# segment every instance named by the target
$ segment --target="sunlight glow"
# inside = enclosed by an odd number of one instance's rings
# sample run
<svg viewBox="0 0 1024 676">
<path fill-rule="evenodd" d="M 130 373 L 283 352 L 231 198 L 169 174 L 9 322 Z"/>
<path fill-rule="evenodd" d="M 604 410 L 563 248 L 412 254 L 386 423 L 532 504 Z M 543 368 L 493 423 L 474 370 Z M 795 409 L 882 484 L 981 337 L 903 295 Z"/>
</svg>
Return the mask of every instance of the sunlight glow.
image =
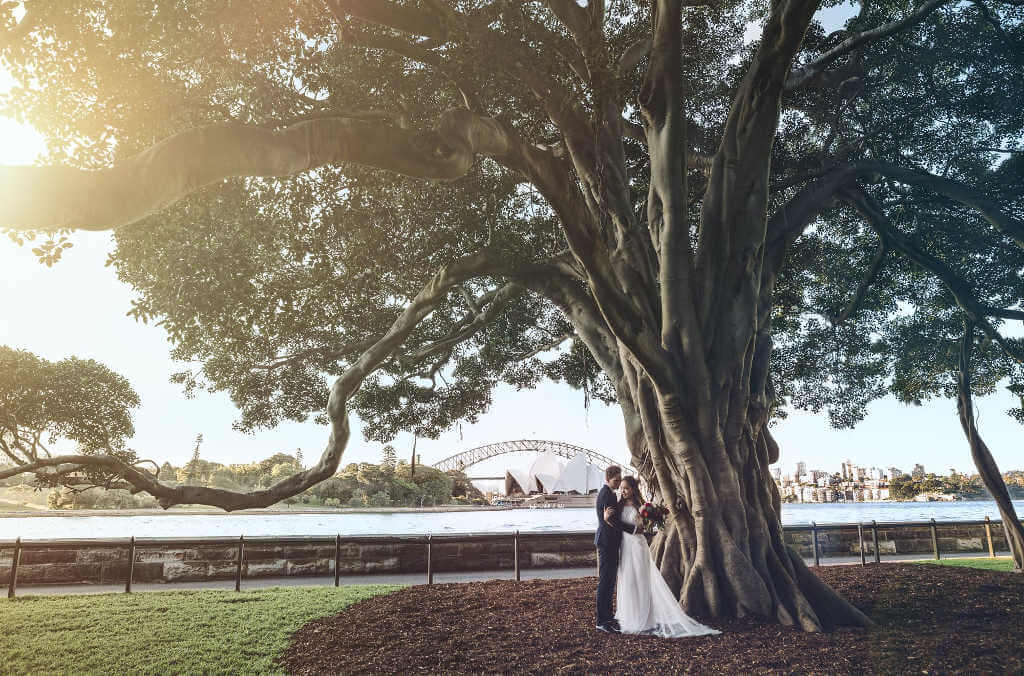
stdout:
<svg viewBox="0 0 1024 676">
<path fill-rule="evenodd" d="M 8 118 L 0 118 L 0 165 L 32 165 L 45 149 L 45 140 L 41 134 L 29 125 L 20 123 Z"/>
<path fill-rule="evenodd" d="M 29 125 L 20 123 L 13 119 L 0 117 L 0 165 L 31 165 L 45 151 L 45 140 L 39 132 Z M 0 65 L 0 93 L 6 93 L 15 84 L 7 70 Z"/>
</svg>

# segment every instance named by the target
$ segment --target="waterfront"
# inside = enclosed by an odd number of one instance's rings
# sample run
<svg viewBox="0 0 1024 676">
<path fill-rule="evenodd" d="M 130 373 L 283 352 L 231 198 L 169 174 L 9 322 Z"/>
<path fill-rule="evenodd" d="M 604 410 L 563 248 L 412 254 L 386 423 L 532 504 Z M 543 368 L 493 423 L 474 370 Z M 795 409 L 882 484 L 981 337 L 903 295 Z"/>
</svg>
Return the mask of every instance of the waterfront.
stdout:
<svg viewBox="0 0 1024 676">
<path fill-rule="evenodd" d="M 13 516 L 0 519 L 0 540 L 74 538 L 90 539 L 128 537 L 285 536 L 321 535 L 418 534 L 574 531 L 593 531 L 595 517 L 592 508 L 471 510 L 446 512 L 375 512 L 259 513 L 223 514 L 177 512 L 127 515 L 103 515 Z M 998 519 L 998 512 L 993 501 L 961 501 L 957 502 L 923 502 L 812 503 L 783 505 L 783 524 L 829 523 L 923 521 L 934 518 L 937 522 L 991 518 Z M 1024 513 L 1024 500 L 1014 501 L 1018 514 Z"/>
</svg>

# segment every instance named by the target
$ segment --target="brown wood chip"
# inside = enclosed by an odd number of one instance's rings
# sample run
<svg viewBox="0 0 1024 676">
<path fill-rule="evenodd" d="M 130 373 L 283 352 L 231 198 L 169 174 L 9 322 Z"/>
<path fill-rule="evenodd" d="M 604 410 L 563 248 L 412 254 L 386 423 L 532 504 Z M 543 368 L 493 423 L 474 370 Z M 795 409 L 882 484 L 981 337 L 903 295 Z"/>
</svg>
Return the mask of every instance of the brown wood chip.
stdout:
<svg viewBox="0 0 1024 676">
<path fill-rule="evenodd" d="M 870 629 L 840 629 L 823 634 L 811 634 L 754 619 L 705 622 L 723 631 L 723 635 L 674 640 L 604 634 L 594 629 L 596 579 L 506 581 L 418 586 L 356 604 L 340 614 L 309 623 L 296 633 L 281 663 L 292 674 L 329 673 L 633 673 L 649 675 L 671 673 L 1024 673 L 1024 576 L 959 567 L 883 564 L 866 566 L 839 566 L 817 569 L 820 577 L 873 618 L 878 625 Z"/>
</svg>

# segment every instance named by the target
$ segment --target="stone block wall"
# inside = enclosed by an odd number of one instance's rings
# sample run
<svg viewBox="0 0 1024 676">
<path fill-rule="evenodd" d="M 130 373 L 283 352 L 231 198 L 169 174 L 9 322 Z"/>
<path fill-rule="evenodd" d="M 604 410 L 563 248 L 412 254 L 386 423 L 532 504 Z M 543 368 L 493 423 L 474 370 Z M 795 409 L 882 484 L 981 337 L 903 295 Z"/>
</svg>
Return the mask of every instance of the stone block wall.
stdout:
<svg viewBox="0 0 1024 676">
<path fill-rule="evenodd" d="M 128 575 L 128 546 L 102 547 L 88 545 L 74 548 L 26 548 L 22 550 L 18 573 L 18 584 L 123 583 Z M 156 546 L 137 544 L 132 578 L 136 582 L 176 582 L 234 579 L 237 568 L 237 545 Z M 272 544 L 253 542 L 244 545 L 243 577 L 248 578 L 298 576 L 329 576 L 334 574 L 336 546 L 332 543 L 302 543 Z M 427 565 L 426 543 L 422 541 L 342 541 L 339 565 L 341 575 L 393 573 L 424 573 Z M 474 537 L 463 541 L 434 540 L 431 544 L 432 568 L 437 572 L 514 569 L 513 537 Z M 521 568 L 563 568 L 597 565 L 592 534 L 553 536 L 521 535 L 519 541 L 519 563 Z M 0 550 L 0 584 L 8 584 L 13 551 L 9 549 Z"/>
<path fill-rule="evenodd" d="M 933 552 L 930 527 L 926 526 L 897 525 L 877 528 L 879 555 L 924 554 Z M 984 525 L 945 524 L 937 523 L 937 538 L 940 552 L 953 553 L 988 553 L 988 546 Z M 837 529 L 819 528 L 817 534 L 819 553 L 821 558 L 859 556 L 861 547 L 856 526 Z M 784 540 L 805 558 L 813 557 L 811 530 L 784 530 Z M 991 526 L 993 544 L 996 552 L 1008 550 L 1001 524 Z M 874 546 L 870 524 L 863 527 L 864 550 L 866 555 L 874 557 Z"/>
<path fill-rule="evenodd" d="M 77 547 L 60 546 L 23 549 L 18 572 L 18 584 L 96 583 L 123 584 L 128 574 L 128 546 L 104 547 L 86 545 Z M 134 582 L 172 582 L 234 579 L 237 565 L 237 545 L 157 546 L 140 544 L 136 547 L 133 577 Z M 333 576 L 336 549 L 333 542 L 272 543 L 253 541 L 245 543 L 243 574 L 246 578 L 297 576 Z M 384 538 L 341 541 L 340 575 L 395 573 L 424 573 L 427 561 L 426 543 L 418 540 L 395 541 Z M 514 569 L 513 536 L 474 536 L 460 540 L 434 539 L 431 544 L 432 567 L 437 572 Z M 519 538 L 519 564 L 522 569 L 584 567 L 597 566 L 592 533 L 574 534 L 522 534 Z M 884 555 L 931 553 L 932 546 L 929 526 L 878 527 L 879 552 Z M 984 525 L 938 524 L 938 538 L 941 552 L 988 552 Z M 821 558 L 859 556 L 860 548 L 856 527 L 817 530 Z M 810 530 L 784 530 L 784 540 L 806 558 L 813 557 Z M 0 584 L 8 584 L 13 550 L 0 548 Z M 996 552 L 1007 550 L 1001 525 L 991 527 Z M 865 554 L 874 556 L 870 527 L 864 527 Z"/>
</svg>

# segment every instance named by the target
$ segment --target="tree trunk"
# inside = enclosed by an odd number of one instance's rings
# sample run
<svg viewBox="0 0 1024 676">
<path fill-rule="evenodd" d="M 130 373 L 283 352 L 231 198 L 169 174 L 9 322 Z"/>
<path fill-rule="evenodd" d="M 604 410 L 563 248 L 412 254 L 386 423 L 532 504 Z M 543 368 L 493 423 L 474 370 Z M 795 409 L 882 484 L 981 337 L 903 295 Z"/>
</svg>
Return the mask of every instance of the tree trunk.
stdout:
<svg viewBox="0 0 1024 676">
<path fill-rule="evenodd" d="M 728 446 L 720 439 L 703 442 L 700 449 L 682 447 L 679 441 L 670 441 L 663 455 L 675 459 L 695 452 L 721 459 L 710 472 L 695 468 L 686 462 L 666 462 L 656 482 L 671 511 L 664 530 L 651 542 L 656 563 L 688 614 L 707 618 L 757 616 L 774 619 L 785 625 L 797 625 L 810 632 L 845 625 L 867 626 L 871 620 L 821 582 L 806 566 L 800 556 L 783 542 L 778 491 L 768 472 L 769 463 L 777 459 L 777 449 L 767 429 L 762 429 L 756 438 L 745 437 Z M 667 441 L 676 436 L 663 426 L 660 432 Z"/>
<path fill-rule="evenodd" d="M 976 426 L 973 412 L 971 382 L 970 354 L 973 343 L 973 324 L 967 323 L 961 345 L 958 379 L 958 411 L 961 424 L 969 444 L 972 458 L 986 487 L 994 498 L 1001 518 L 1007 543 L 1014 561 L 1014 571 L 1020 573 L 1024 568 L 1024 529 L 1016 512 L 1004 481 L 989 449 L 981 438 Z"/>
<path fill-rule="evenodd" d="M 815 632 L 839 626 L 868 626 L 871 620 L 819 580 L 806 566 L 800 556 L 784 543 L 780 517 L 780 498 L 768 466 L 778 460 L 778 448 L 767 427 L 772 392 L 765 368 L 771 341 L 762 333 L 755 349 L 749 349 L 734 385 L 706 402 L 680 384 L 679 390 L 688 392 L 687 397 L 660 392 L 644 372 L 624 360 L 624 380 L 630 399 L 622 406 L 628 420 L 632 412 L 642 422 L 643 435 L 627 434 L 636 467 L 670 510 L 665 529 L 651 542 L 656 564 L 688 614 L 705 618 L 758 616 Z"/>
</svg>

